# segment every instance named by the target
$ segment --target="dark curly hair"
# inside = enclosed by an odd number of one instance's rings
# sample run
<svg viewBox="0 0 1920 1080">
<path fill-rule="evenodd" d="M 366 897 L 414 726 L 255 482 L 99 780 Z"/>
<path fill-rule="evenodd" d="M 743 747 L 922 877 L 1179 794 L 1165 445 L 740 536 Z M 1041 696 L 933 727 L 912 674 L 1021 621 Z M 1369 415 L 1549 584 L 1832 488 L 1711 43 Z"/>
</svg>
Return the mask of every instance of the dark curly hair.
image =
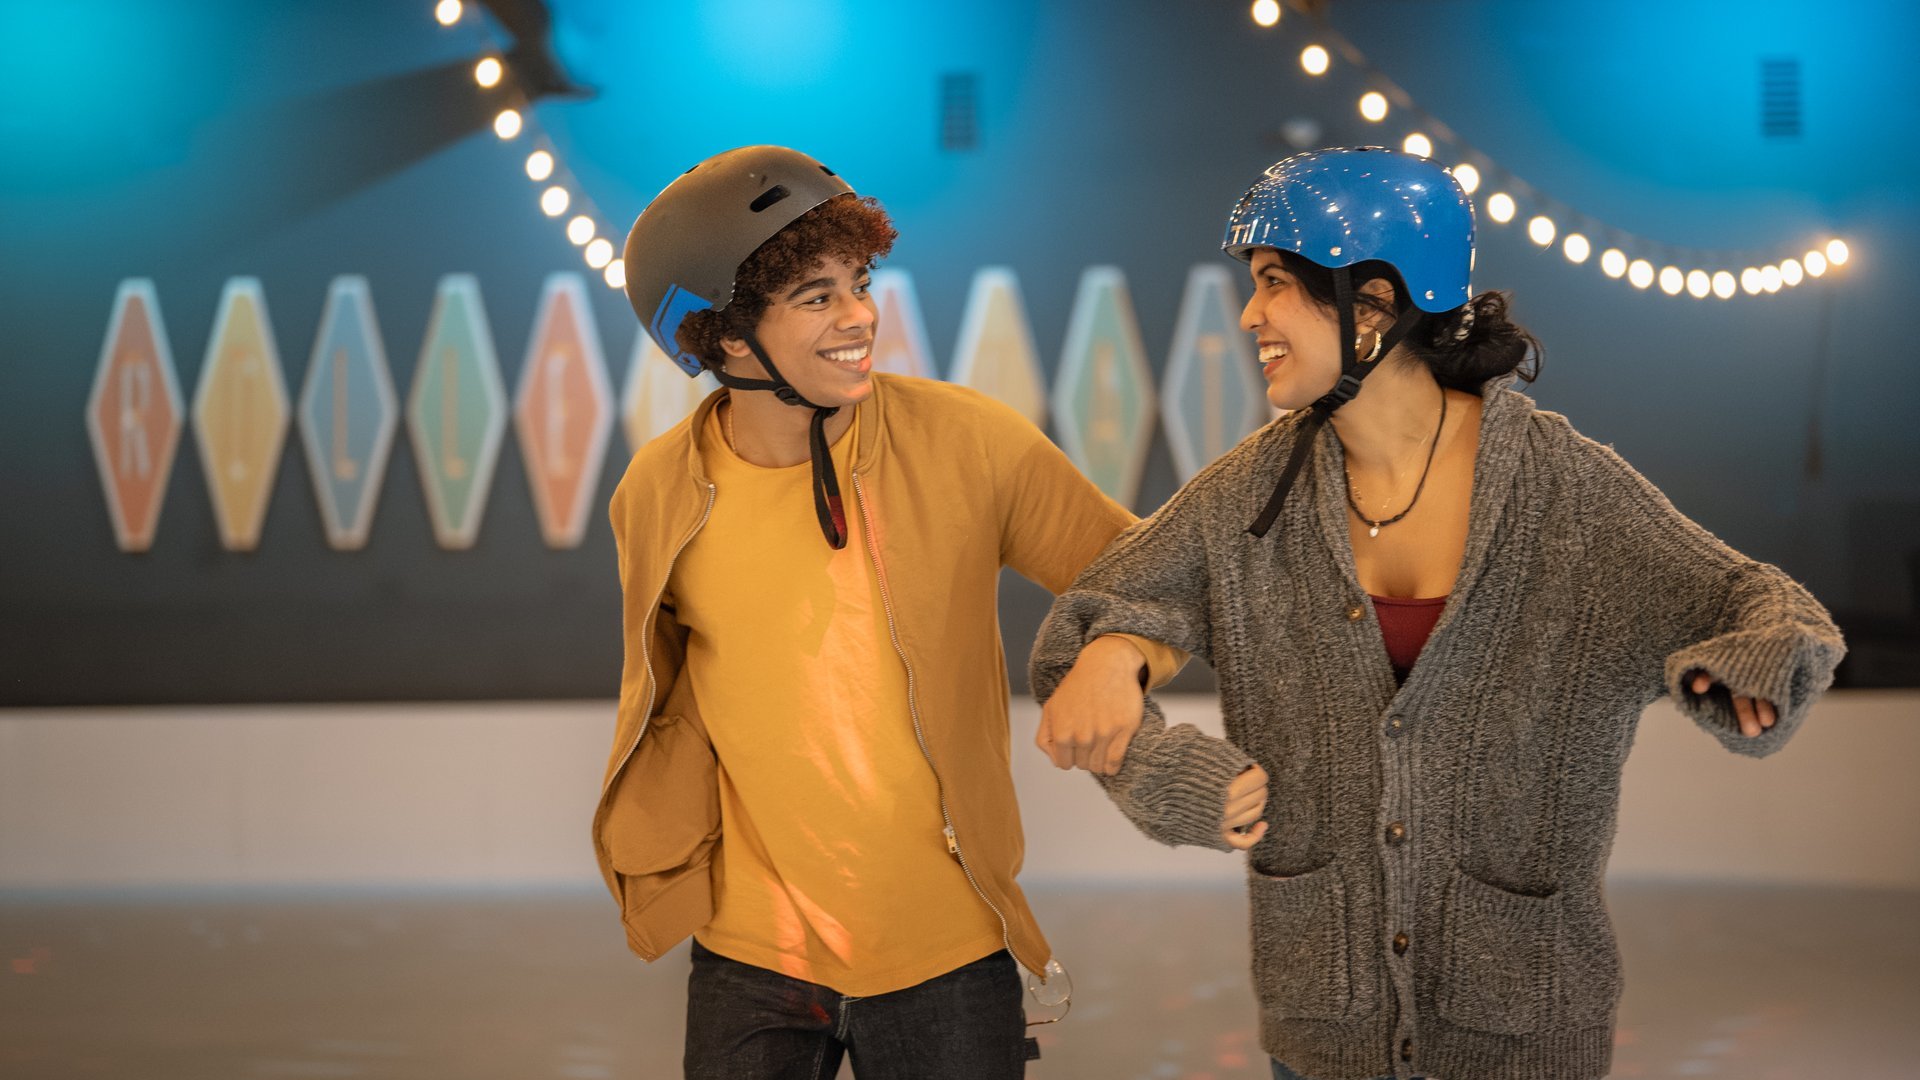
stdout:
<svg viewBox="0 0 1920 1080">
<path fill-rule="evenodd" d="M 758 325 L 774 294 L 802 280 L 826 261 L 869 267 L 890 252 L 898 234 L 886 212 L 875 199 L 848 193 L 833 197 L 800 216 L 762 244 L 743 262 L 735 276 L 733 300 L 723 309 L 702 311 L 686 316 L 675 335 L 679 346 L 699 357 L 707 367 L 717 367 L 725 360 L 722 339 L 744 336 Z"/>
<path fill-rule="evenodd" d="M 1446 387 L 1477 393 L 1488 379 L 1511 372 L 1529 383 L 1539 376 L 1543 351 L 1537 338 L 1509 318 L 1510 295 L 1495 290 L 1474 295 L 1463 308 L 1422 317 L 1403 341 L 1401 346 L 1431 369 L 1437 381 Z M 1355 264 L 1351 273 L 1357 304 L 1363 304 L 1393 320 L 1411 304 L 1410 295 L 1399 273 L 1387 262 L 1372 260 Z M 1283 269 L 1297 280 L 1312 300 L 1330 309 L 1335 303 L 1332 271 L 1292 252 L 1278 251 Z M 1394 289 L 1396 307 L 1391 309 L 1377 298 L 1359 291 L 1364 282 L 1377 279 L 1386 280 Z M 1464 336 L 1456 342 L 1455 335 L 1461 326 L 1463 310 L 1471 310 L 1474 317 Z"/>
</svg>

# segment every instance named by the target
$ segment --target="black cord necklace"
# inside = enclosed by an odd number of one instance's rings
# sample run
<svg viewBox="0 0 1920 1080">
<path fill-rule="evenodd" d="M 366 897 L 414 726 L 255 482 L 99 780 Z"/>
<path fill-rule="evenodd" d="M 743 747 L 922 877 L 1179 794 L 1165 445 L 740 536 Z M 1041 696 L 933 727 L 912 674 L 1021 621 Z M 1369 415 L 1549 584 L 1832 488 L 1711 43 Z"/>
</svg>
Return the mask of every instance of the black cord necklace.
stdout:
<svg viewBox="0 0 1920 1080">
<path fill-rule="evenodd" d="M 1348 504 L 1356 516 L 1369 527 L 1369 538 L 1377 538 L 1382 527 L 1401 521 L 1416 505 L 1428 476 L 1447 414 L 1447 400 L 1445 388 L 1441 387 L 1442 394 L 1439 418 L 1426 461 L 1414 493 L 1407 507 L 1398 514 L 1383 520 L 1369 519 L 1356 501 L 1357 493 L 1350 470 L 1346 471 Z"/>
</svg>

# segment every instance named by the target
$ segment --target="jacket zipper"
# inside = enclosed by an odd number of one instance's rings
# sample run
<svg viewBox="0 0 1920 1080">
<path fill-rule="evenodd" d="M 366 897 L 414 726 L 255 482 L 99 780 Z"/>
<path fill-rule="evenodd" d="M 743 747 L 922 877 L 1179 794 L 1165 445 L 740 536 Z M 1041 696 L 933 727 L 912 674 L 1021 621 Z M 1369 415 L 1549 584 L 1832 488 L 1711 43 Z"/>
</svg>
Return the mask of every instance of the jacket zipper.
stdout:
<svg viewBox="0 0 1920 1080">
<path fill-rule="evenodd" d="M 918 745 L 935 778 L 938 801 L 944 827 L 943 832 L 949 852 L 956 859 L 973 890 L 995 915 L 1001 924 L 1003 945 L 1009 954 L 1013 955 L 1009 925 L 1004 914 L 984 892 L 969 865 L 957 837 L 946 798 L 944 781 L 928 747 L 917 705 L 914 670 L 899 637 L 888 582 L 882 569 L 859 472 L 850 472 L 871 563 L 874 569 L 891 641 L 906 673 L 909 711 Z"/>
<path fill-rule="evenodd" d="M 700 520 L 675 549 L 667 565 L 667 572 L 662 578 L 660 586 L 652 603 L 648 620 L 643 632 L 648 638 L 641 643 L 648 688 L 648 701 L 642 712 L 642 721 L 636 736 L 622 757 L 619 766 L 609 772 L 602 794 L 603 799 L 638 747 L 650 725 L 651 709 L 657 690 L 649 649 L 652 624 L 657 617 L 658 608 L 671 575 L 671 571 L 679 556 L 708 521 L 716 499 L 716 486 L 709 481 L 707 485 L 708 498 Z"/>
</svg>

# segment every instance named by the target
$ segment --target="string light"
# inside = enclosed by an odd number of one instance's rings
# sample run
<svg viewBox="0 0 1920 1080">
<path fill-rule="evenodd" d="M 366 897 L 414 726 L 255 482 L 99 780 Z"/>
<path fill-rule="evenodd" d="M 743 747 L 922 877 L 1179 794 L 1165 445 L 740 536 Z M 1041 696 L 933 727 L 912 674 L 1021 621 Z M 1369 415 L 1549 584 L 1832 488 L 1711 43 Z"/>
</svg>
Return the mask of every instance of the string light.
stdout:
<svg viewBox="0 0 1920 1080">
<path fill-rule="evenodd" d="M 493 124 L 494 131 L 502 140 L 510 140 L 514 138 L 521 132 L 523 123 L 521 115 L 517 110 L 509 108 L 501 111 L 496 117 Z"/>
<path fill-rule="evenodd" d="M 1769 265 L 1760 269 L 1759 273 L 1762 287 L 1768 294 L 1777 293 L 1781 289 L 1783 282 L 1781 273 L 1778 267 Z"/>
<path fill-rule="evenodd" d="M 549 217 L 557 217 L 565 212 L 570 202 L 570 195 L 566 189 L 557 185 L 548 188 L 543 192 L 540 201 L 541 210 Z"/>
<path fill-rule="evenodd" d="M 1846 263 L 1850 253 L 1844 241 L 1832 237 L 1798 259 L 1785 259 L 1771 266 L 1772 276 L 1758 279 L 1749 289 L 1747 272 L 1685 268 L 1630 258 L 1632 248 L 1661 250 L 1660 246 L 1618 232 L 1538 192 L 1517 177 L 1504 176 L 1496 163 L 1484 175 L 1479 168 L 1462 162 L 1451 169 L 1463 192 L 1473 197 L 1484 185 L 1508 187 L 1487 197 L 1480 207 L 1495 224 L 1506 224 L 1520 217 L 1527 221 L 1529 238 L 1542 248 L 1551 248 L 1562 229 L 1592 228 L 1565 233 L 1560 249 L 1572 265 L 1587 264 L 1595 249 L 1588 237 L 1597 231 L 1616 240 L 1618 245 L 1605 249 L 1597 264 L 1609 279 L 1625 278 L 1637 288 L 1650 288 L 1656 280 L 1670 296 L 1685 291 L 1700 299 L 1716 295 L 1726 300 L 1743 289 L 1750 294 L 1779 291 Z M 1331 64 L 1331 49 L 1337 49 L 1346 63 L 1361 70 L 1366 82 L 1378 88 L 1366 91 L 1358 100 L 1359 113 L 1367 122 L 1382 123 L 1395 107 L 1409 111 L 1426 130 L 1406 134 L 1400 147 L 1410 155 L 1432 158 L 1438 121 L 1426 115 L 1410 97 L 1339 33 L 1322 23 L 1315 23 L 1314 35 L 1333 39 L 1329 42 L 1306 41 L 1299 54 L 1301 69 L 1314 78 L 1326 74 Z M 1262 0 L 1252 5 L 1253 19 L 1266 28 L 1279 24 L 1283 5 Z M 1705 252 L 1673 251 L 1680 259 L 1705 261 L 1712 256 Z M 1457 138 L 1440 125 L 1437 140 L 1457 144 Z M 1478 156 L 1471 147 L 1457 146 L 1466 156 Z M 1762 282 L 1775 281 L 1770 290 Z"/>
<path fill-rule="evenodd" d="M 480 87 L 490 89 L 498 85 L 502 77 L 503 69 L 500 61 L 493 57 L 485 57 L 475 65 L 474 74 L 475 81 Z"/>
<path fill-rule="evenodd" d="M 606 267 L 602 276 L 610 288 L 623 289 L 626 282 L 623 259 L 614 259 Z"/>
<path fill-rule="evenodd" d="M 443 26 L 451 26 L 460 19 L 463 12 L 463 5 L 461 0 L 440 0 L 435 9 L 435 18 Z"/>
<path fill-rule="evenodd" d="M 1762 277 L 1760 271 L 1753 267 L 1746 267 L 1740 275 L 1740 285 L 1743 291 L 1750 295 L 1756 295 L 1763 291 Z"/>
<path fill-rule="evenodd" d="M 612 258 L 612 247 L 609 241 L 603 238 L 592 240 L 585 248 L 585 258 L 588 265 L 596 269 L 600 269 L 609 265 Z"/>
<path fill-rule="evenodd" d="M 551 176 L 554 168 L 554 160 L 551 154 L 544 150 L 536 150 L 526 158 L 525 171 L 529 178 L 537 182 L 544 181 Z"/>
<path fill-rule="evenodd" d="M 579 215 L 570 220 L 566 228 L 568 239 L 577 246 L 585 244 L 594 237 L 596 230 L 594 221 L 589 216 Z"/>
</svg>

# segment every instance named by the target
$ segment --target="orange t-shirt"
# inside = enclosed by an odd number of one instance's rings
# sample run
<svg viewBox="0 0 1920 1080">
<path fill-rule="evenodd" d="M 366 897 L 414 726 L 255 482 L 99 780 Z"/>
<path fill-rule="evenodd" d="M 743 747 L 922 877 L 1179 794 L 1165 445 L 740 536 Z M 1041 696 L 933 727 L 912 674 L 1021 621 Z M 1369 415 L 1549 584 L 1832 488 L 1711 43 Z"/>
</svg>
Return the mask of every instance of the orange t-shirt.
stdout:
<svg viewBox="0 0 1920 1080">
<path fill-rule="evenodd" d="M 686 668 L 718 758 L 723 840 L 716 866 L 716 914 L 695 937 L 721 955 L 863 998 L 912 986 L 1003 948 L 1003 927 L 947 848 L 934 773 L 922 752 L 908 705 L 905 671 L 891 637 L 847 471 L 858 421 L 833 445 L 851 535 L 845 548 L 834 552 L 821 534 L 813 507 L 810 464 L 768 469 L 742 460 L 726 445 L 716 409 L 700 441 L 716 494 L 711 518 L 677 560 L 667 591 L 678 621 L 689 630 Z"/>
</svg>

